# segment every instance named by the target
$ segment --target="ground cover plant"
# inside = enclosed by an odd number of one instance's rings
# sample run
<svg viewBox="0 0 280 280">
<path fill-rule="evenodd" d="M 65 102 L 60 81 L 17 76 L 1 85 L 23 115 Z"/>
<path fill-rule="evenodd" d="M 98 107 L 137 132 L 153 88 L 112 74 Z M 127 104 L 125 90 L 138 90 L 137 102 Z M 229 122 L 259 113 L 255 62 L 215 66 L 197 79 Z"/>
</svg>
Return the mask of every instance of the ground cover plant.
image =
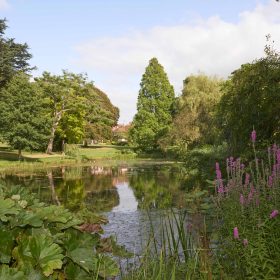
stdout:
<svg viewBox="0 0 280 280">
<path fill-rule="evenodd" d="M 0 185 L 0 279 L 82 279 L 101 279 L 117 275 L 119 270 L 117 265 L 108 255 L 101 253 L 105 247 L 108 252 L 110 240 L 102 240 L 99 233 L 101 229 L 100 225 L 96 224 L 96 216 L 84 210 L 82 213 L 73 214 L 62 206 L 52 205 L 48 205 L 39 201 L 34 194 L 21 187 L 6 188 Z"/>
</svg>

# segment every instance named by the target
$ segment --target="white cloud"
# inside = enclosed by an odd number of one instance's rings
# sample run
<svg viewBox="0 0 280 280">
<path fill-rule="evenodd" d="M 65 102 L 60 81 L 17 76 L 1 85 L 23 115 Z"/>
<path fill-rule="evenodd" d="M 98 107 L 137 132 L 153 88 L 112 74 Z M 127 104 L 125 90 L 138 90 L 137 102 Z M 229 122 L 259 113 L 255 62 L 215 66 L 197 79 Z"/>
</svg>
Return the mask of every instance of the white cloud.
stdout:
<svg viewBox="0 0 280 280">
<path fill-rule="evenodd" d="M 109 96 L 115 105 L 119 107 L 121 111 L 120 121 L 130 121 L 135 113 L 140 80 L 150 58 L 157 57 L 165 69 L 171 82 L 175 87 L 176 92 L 180 93 L 182 82 L 187 75 L 201 71 L 207 74 L 226 77 L 243 63 L 249 62 L 263 55 L 266 34 L 270 33 L 275 41 L 275 47 L 280 50 L 280 3 L 272 1 L 266 5 L 258 5 L 254 10 L 245 12 L 241 14 L 237 23 L 227 22 L 218 17 L 212 17 L 192 25 L 188 24 L 173 26 L 159 26 L 146 31 L 133 32 L 122 37 L 108 37 L 96 39 L 79 45 L 76 49 L 79 55 L 75 62 L 83 70 L 89 72 L 91 77 Z"/>
<path fill-rule="evenodd" d="M 0 0 L 0 10 L 3 10 L 8 8 L 9 6 L 9 5 L 7 0 Z"/>
</svg>

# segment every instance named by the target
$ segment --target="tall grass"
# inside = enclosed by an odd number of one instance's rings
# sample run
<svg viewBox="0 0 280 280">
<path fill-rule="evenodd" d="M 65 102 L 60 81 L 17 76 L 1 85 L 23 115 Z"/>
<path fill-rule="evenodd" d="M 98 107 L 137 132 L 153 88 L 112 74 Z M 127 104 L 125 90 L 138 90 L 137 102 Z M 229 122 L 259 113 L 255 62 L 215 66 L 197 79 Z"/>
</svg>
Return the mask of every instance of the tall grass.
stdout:
<svg viewBox="0 0 280 280">
<path fill-rule="evenodd" d="M 152 220 L 150 218 L 150 227 L 151 231 L 149 240 L 145 250 L 141 257 L 135 257 L 134 265 L 128 274 L 122 275 L 121 279 L 130 280 L 146 279 L 161 280 L 177 280 L 208 279 L 212 279 L 211 266 L 209 256 L 209 247 L 203 247 L 202 237 L 204 232 L 198 231 L 194 232 L 190 227 L 190 223 L 187 222 L 188 220 L 187 212 L 179 212 L 171 211 L 169 214 L 161 218 L 160 225 L 154 225 Z"/>
</svg>

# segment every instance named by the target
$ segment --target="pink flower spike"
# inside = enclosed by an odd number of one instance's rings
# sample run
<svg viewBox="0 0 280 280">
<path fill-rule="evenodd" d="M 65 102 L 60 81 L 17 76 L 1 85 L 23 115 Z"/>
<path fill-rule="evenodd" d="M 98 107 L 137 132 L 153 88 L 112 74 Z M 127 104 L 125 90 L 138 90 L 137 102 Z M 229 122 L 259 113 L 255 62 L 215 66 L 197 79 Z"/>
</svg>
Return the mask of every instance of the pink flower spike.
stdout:
<svg viewBox="0 0 280 280">
<path fill-rule="evenodd" d="M 244 205 L 245 202 L 244 197 L 241 193 L 240 196 L 240 204 L 243 205 Z"/>
<path fill-rule="evenodd" d="M 251 139 L 254 144 L 256 140 L 256 132 L 254 129 L 251 134 Z"/>
<path fill-rule="evenodd" d="M 250 180 L 250 176 L 247 172 L 245 178 L 245 185 L 248 185 Z"/>
<path fill-rule="evenodd" d="M 233 231 L 234 239 L 239 239 L 239 235 L 238 228 L 236 227 L 234 227 Z"/>
<path fill-rule="evenodd" d="M 273 210 L 270 215 L 270 217 L 271 219 L 276 217 L 279 213 L 279 211 L 277 210 Z"/>
<path fill-rule="evenodd" d="M 243 245 L 246 247 L 248 244 L 248 240 L 247 239 L 243 239 Z"/>
</svg>

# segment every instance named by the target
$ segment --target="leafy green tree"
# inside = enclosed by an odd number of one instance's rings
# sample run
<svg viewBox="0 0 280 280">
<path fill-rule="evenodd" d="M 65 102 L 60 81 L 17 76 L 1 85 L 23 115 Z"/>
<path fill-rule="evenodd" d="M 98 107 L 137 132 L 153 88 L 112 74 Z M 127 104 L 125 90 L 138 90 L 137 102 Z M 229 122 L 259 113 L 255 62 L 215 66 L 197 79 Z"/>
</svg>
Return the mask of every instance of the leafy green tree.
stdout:
<svg viewBox="0 0 280 280">
<path fill-rule="evenodd" d="M 49 100 L 50 108 L 50 117 L 52 121 L 48 146 L 46 152 L 52 153 L 55 141 L 57 146 L 64 146 L 64 143 L 75 144 L 80 143 L 82 139 L 90 139 L 103 140 L 111 139 L 112 135 L 112 128 L 117 122 L 119 115 L 119 111 L 117 107 L 113 106 L 106 94 L 94 86 L 92 82 L 88 82 L 86 75 L 75 74 L 64 71 L 63 74 L 58 76 L 45 72 L 41 78 L 37 78 L 36 81 L 43 90 L 47 99 Z"/>
<path fill-rule="evenodd" d="M 159 139 L 166 134 L 172 121 L 173 106 L 175 98 L 173 86 L 169 82 L 167 75 L 162 67 L 156 58 L 152 58 L 149 62 L 141 81 L 137 105 L 137 113 L 134 118 L 130 132 L 131 137 L 134 143 L 141 149 L 147 151 L 156 150 L 159 146 Z"/>
<path fill-rule="evenodd" d="M 119 109 L 113 105 L 107 95 L 102 91 L 96 87 L 92 83 L 88 83 L 87 92 L 85 97 L 87 101 L 86 104 L 85 122 L 86 120 L 85 132 L 86 144 L 88 139 L 93 139 L 98 141 L 103 140 L 112 140 L 112 127 L 117 125 L 118 120 L 119 116 Z"/>
<path fill-rule="evenodd" d="M 280 141 L 280 119 L 279 115 L 280 105 L 280 54 L 270 46 L 265 47 L 266 56 L 251 63 L 244 64 L 240 68 L 233 72 L 230 78 L 226 83 L 223 89 L 224 94 L 219 105 L 219 113 L 217 118 L 220 122 L 222 129 L 222 138 L 228 141 L 232 153 L 237 153 L 244 152 L 250 143 L 250 134 L 254 127 L 257 132 L 257 140 L 265 145 L 269 142 Z"/>
<path fill-rule="evenodd" d="M 30 60 L 32 56 L 29 52 L 27 44 L 16 43 L 13 38 L 5 38 L 4 35 L 7 28 L 6 21 L 5 19 L 0 19 L 0 88 L 4 86 L 16 73 L 21 72 L 27 72 L 32 69 L 30 66 L 28 61 Z"/>
<path fill-rule="evenodd" d="M 12 78 L 12 79 L 1 92 L 0 97 L 0 129 L 2 138 L 10 144 L 12 148 L 18 149 L 19 153 L 19 157 L 21 157 L 21 150 L 28 148 L 34 150 L 40 150 L 46 146 L 50 124 L 47 113 L 46 106 L 46 101 L 43 97 L 42 91 L 40 89 L 37 84 L 29 82 L 29 76 L 22 74 L 18 74 Z"/>
<path fill-rule="evenodd" d="M 214 144 L 217 137 L 217 130 L 215 126 L 215 120 L 214 116 L 216 111 L 217 105 L 220 100 L 222 94 L 221 87 L 222 80 L 215 77 L 209 77 L 203 74 L 191 75 L 184 80 L 182 95 L 177 99 L 176 106 L 176 113 L 169 133 L 166 142 L 169 144 L 178 145 L 185 148 L 190 145 L 199 144 Z"/>
<path fill-rule="evenodd" d="M 49 135 L 49 141 L 47 146 L 46 153 L 52 153 L 53 150 L 54 140 L 59 127 L 59 139 L 63 141 L 68 137 L 72 137 L 71 143 L 73 139 L 80 139 L 83 135 L 83 121 L 81 120 L 84 116 L 85 107 L 86 101 L 85 97 L 86 85 L 86 77 L 67 72 L 68 71 L 63 71 L 63 75 L 59 76 L 44 72 L 42 77 L 36 79 L 36 81 L 43 91 L 46 98 L 48 99 L 50 112 L 50 119 L 52 120 L 52 124 Z"/>
</svg>

